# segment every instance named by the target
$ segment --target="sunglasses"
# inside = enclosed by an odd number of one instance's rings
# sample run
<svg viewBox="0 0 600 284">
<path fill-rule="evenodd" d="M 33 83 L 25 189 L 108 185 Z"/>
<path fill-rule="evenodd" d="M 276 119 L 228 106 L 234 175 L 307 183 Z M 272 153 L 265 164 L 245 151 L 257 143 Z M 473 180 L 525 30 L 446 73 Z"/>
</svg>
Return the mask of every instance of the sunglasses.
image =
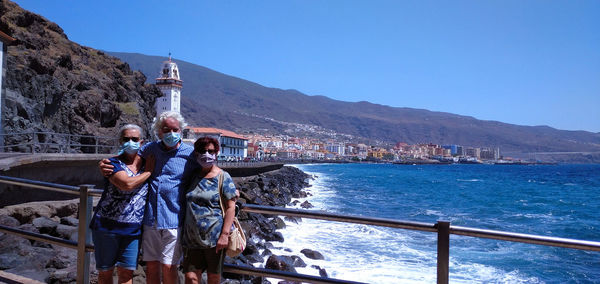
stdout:
<svg viewBox="0 0 600 284">
<path fill-rule="evenodd" d="M 198 152 L 201 154 L 207 153 L 207 152 L 212 155 L 213 154 L 214 154 L 218 151 L 210 149 L 208 149 Z"/>
<path fill-rule="evenodd" d="M 130 141 L 130 140 L 134 142 L 137 142 L 141 139 L 138 137 L 122 137 L 122 142 L 126 142 Z"/>
</svg>

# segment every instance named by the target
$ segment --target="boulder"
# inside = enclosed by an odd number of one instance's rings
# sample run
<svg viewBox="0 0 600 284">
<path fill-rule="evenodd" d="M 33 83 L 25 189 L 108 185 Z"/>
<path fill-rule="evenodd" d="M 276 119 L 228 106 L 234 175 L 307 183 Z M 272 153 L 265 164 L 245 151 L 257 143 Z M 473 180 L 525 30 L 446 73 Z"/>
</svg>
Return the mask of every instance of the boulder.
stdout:
<svg viewBox="0 0 600 284">
<path fill-rule="evenodd" d="M 314 207 L 310 202 L 306 201 L 304 201 L 300 206 L 305 209 L 313 208 Z"/>
<path fill-rule="evenodd" d="M 74 234 L 78 233 L 78 227 L 60 224 L 59 223 L 56 227 L 56 237 L 62 238 L 64 239 L 71 240 L 71 238 Z"/>
<path fill-rule="evenodd" d="M 299 256 L 293 255 L 291 258 L 293 262 L 294 267 L 306 267 L 307 265 Z"/>
<path fill-rule="evenodd" d="M 288 258 L 280 256 L 275 255 L 271 255 L 267 260 L 265 267 L 266 268 L 276 270 L 292 272 L 296 272 L 293 263 L 289 257 Z"/>
<path fill-rule="evenodd" d="M 77 218 L 69 216 L 65 217 L 63 217 L 60 219 L 60 223 L 64 225 L 74 226 L 77 227 L 79 223 L 79 221 Z"/>
<path fill-rule="evenodd" d="M 321 266 L 315 265 L 311 265 L 311 267 L 317 269 L 319 271 L 319 275 L 322 277 L 328 277 L 328 275 L 325 269 L 320 267 Z"/>
<path fill-rule="evenodd" d="M 320 252 L 309 249 L 305 249 L 301 250 L 302 255 L 303 254 L 307 257 L 311 259 L 317 260 L 321 260 L 325 258 L 324 257 Z"/>
<path fill-rule="evenodd" d="M 17 227 L 21 224 L 20 223 L 16 218 L 9 216 L 4 215 L 0 215 L 0 225 L 6 226 L 9 227 Z"/>
<path fill-rule="evenodd" d="M 58 223 L 51 219 L 47 217 L 38 217 L 32 221 L 32 224 L 36 227 L 38 231 L 42 234 L 54 235 L 57 227 Z"/>
<path fill-rule="evenodd" d="M 286 227 L 286 225 L 284 221 L 279 217 L 276 217 L 272 219 L 272 223 L 275 227 L 277 229 L 282 229 Z"/>
</svg>

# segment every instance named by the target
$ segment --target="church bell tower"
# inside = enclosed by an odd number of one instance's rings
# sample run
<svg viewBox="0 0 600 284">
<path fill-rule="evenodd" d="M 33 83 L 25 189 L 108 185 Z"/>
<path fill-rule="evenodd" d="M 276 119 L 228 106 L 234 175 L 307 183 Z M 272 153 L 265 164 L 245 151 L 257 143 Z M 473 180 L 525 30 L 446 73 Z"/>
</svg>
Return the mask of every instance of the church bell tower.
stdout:
<svg viewBox="0 0 600 284">
<path fill-rule="evenodd" d="M 162 68 L 159 76 L 156 80 L 156 84 L 164 95 L 157 98 L 155 104 L 157 116 L 161 113 L 167 111 L 173 111 L 180 112 L 180 98 L 182 86 L 182 80 L 181 80 L 177 64 L 172 61 L 170 52 L 169 55 L 169 59 L 163 62 Z"/>
</svg>

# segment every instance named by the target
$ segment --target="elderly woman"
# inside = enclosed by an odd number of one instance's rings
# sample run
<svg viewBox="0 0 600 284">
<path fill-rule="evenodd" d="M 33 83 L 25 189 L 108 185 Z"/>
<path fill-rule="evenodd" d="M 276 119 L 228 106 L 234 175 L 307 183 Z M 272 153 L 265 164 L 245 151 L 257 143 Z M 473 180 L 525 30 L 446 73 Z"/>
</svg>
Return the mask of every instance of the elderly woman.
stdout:
<svg viewBox="0 0 600 284">
<path fill-rule="evenodd" d="M 185 196 L 185 219 L 183 228 L 182 245 L 184 249 L 183 267 L 186 283 L 199 283 L 202 273 L 207 270 L 208 284 L 220 283 L 220 280 L 226 248 L 228 244 L 228 236 L 231 230 L 235 211 L 235 202 L 237 198 L 237 192 L 232 179 L 228 173 L 220 169 L 216 164 L 219 147 L 219 143 L 216 139 L 209 137 L 201 137 L 194 143 L 194 153 L 201 168 L 197 172 L 190 185 Z M 224 195 L 225 212 L 223 213 L 219 201 L 221 193 Z M 219 189 L 219 178 L 222 174 L 222 190 Z"/>
<path fill-rule="evenodd" d="M 109 159 L 114 169 L 113 174 L 107 178 L 104 191 L 90 224 L 95 250 L 96 267 L 99 272 L 98 283 L 112 283 L 113 268 L 117 266 L 118 279 L 119 283 L 132 283 L 133 272 L 137 267 L 138 254 L 148 187 L 145 181 L 150 177 L 153 166 L 149 160 L 144 170 L 141 163 L 133 163 L 142 142 L 142 130 L 139 126 L 132 124 L 127 124 L 120 129 L 119 134 L 120 149 L 117 156 Z"/>
</svg>

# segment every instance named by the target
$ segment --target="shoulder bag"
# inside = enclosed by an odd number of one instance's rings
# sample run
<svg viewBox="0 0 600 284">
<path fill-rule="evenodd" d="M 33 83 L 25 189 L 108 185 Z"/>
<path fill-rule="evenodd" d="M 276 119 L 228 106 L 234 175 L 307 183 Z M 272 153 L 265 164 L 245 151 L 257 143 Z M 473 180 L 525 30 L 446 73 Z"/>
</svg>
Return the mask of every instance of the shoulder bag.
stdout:
<svg viewBox="0 0 600 284">
<path fill-rule="evenodd" d="M 234 216 L 233 221 L 233 227 L 229 235 L 228 245 L 226 249 L 226 255 L 230 257 L 235 257 L 242 253 L 245 248 L 246 244 L 246 237 L 240 224 L 236 216 Z M 219 194 L 220 198 L 219 198 L 221 209 L 222 209 L 223 219 L 225 218 L 225 213 L 224 200 L 223 187 L 223 183 L 224 175 L 222 171 L 219 175 L 218 182 Z"/>
</svg>

